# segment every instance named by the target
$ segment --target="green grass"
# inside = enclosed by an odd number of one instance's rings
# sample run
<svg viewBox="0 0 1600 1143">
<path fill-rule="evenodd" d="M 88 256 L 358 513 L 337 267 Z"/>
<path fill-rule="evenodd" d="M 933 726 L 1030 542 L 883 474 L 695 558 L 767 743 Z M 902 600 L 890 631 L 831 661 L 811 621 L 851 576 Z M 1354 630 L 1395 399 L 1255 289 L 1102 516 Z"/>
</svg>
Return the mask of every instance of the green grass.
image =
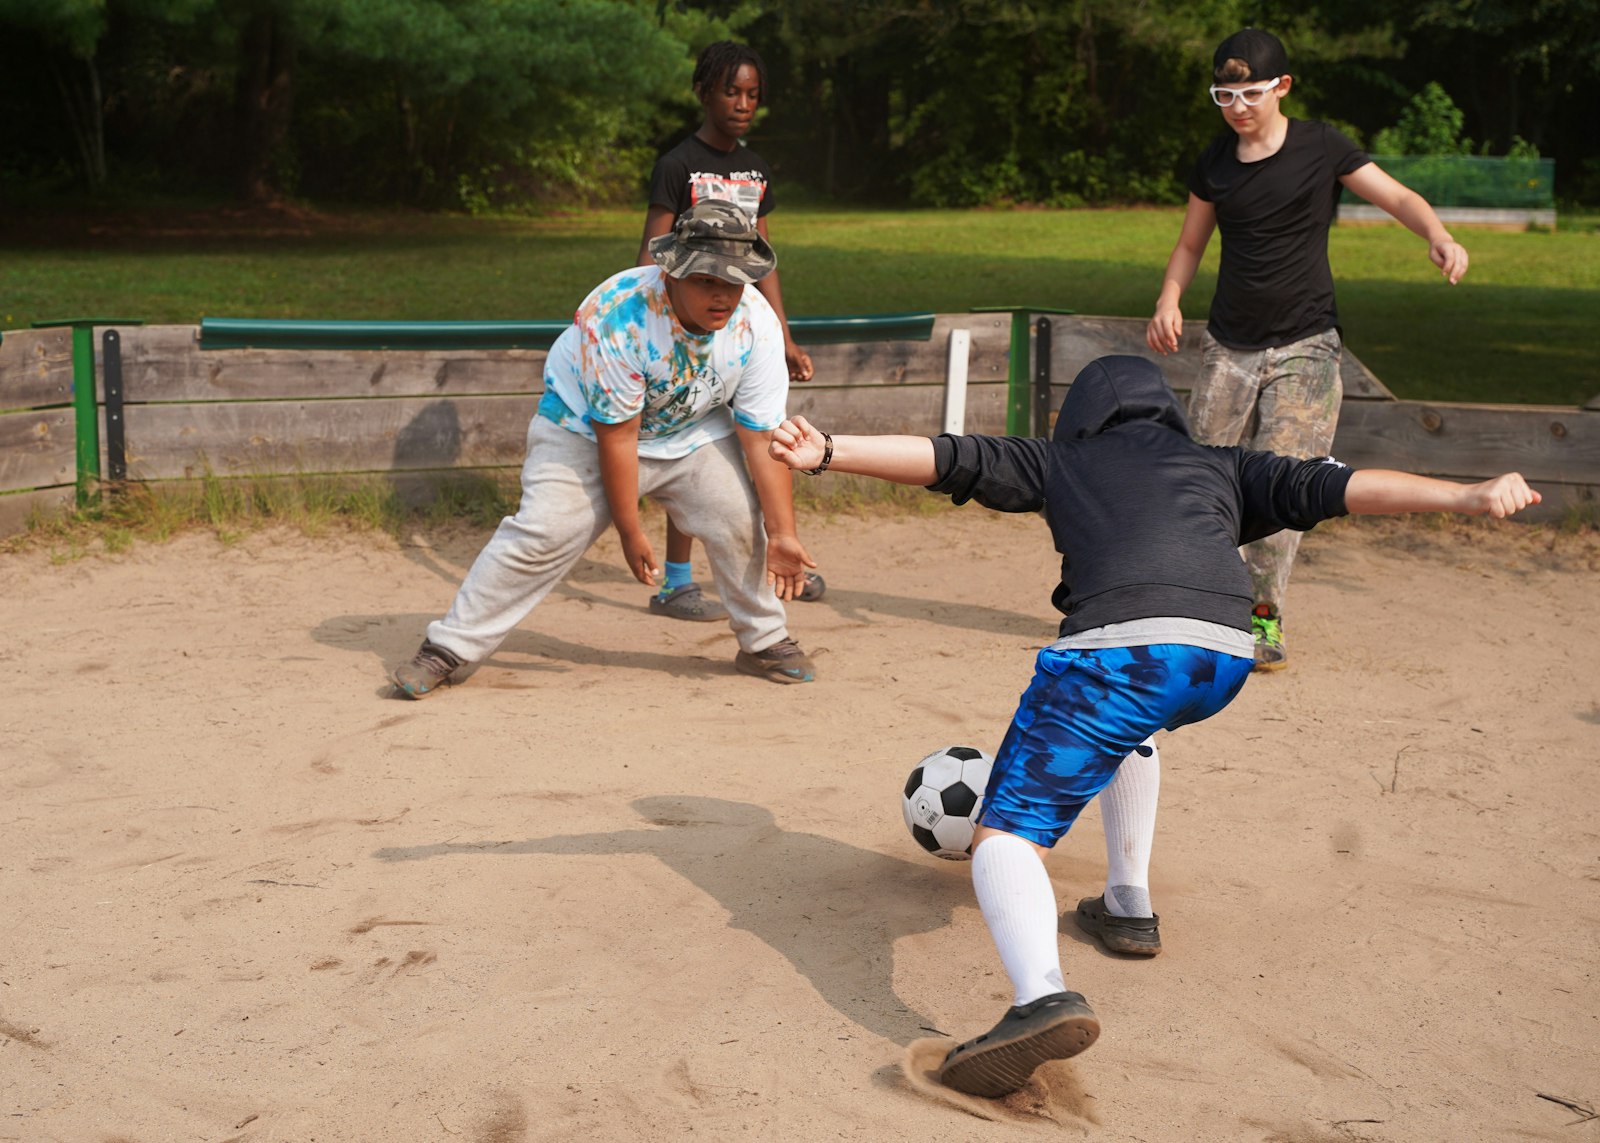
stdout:
<svg viewBox="0 0 1600 1143">
<path fill-rule="evenodd" d="M 399 215 L 300 215 L 231 221 L 225 212 L 166 218 L 148 213 L 131 224 L 87 217 L 76 229 L 58 217 L 41 226 L 14 222 L 0 238 L 0 328 L 17 329 L 35 320 L 98 314 L 139 317 L 154 323 L 193 323 L 203 316 L 394 319 L 560 318 L 569 313 L 592 285 L 635 258 L 641 212 L 617 210 L 531 220 Z M 1397 226 L 1335 228 L 1330 246 L 1347 344 L 1403 398 L 1580 405 L 1600 393 L 1600 228 L 1583 216 L 1552 232 L 1459 231 L 1473 259 L 1468 277 L 1453 289 L 1440 280 L 1420 240 Z M 1147 317 L 1181 219 L 1180 210 L 899 212 L 792 208 L 771 218 L 791 315 L 928 310 L 944 312 L 1017 304 L 1070 308 L 1082 313 Z M 1216 242 L 1184 301 L 1188 320 L 1202 322 L 1215 281 Z"/>
</svg>

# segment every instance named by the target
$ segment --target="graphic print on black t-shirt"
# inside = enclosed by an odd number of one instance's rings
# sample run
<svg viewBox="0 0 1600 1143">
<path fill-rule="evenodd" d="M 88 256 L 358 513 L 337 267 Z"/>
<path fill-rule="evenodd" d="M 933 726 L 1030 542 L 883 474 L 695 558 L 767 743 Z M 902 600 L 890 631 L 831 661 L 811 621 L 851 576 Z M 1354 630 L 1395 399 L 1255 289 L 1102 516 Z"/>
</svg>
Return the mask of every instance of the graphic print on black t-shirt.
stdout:
<svg viewBox="0 0 1600 1143">
<path fill-rule="evenodd" d="M 766 187 L 766 181 L 759 171 L 745 170 L 721 174 L 715 172 L 690 170 L 688 177 L 691 205 L 709 199 L 718 199 L 733 202 L 754 220 L 758 215 Z"/>
<path fill-rule="evenodd" d="M 1290 119 L 1283 144 L 1276 154 L 1249 164 L 1237 160 L 1237 136 L 1231 129 L 1218 136 L 1201 155 L 1188 179 L 1191 192 L 1214 206 L 1221 240 L 1221 261 L 1208 326 L 1213 338 L 1232 349 L 1251 350 L 1286 345 L 1339 326 L 1327 251 L 1328 234 L 1341 188 L 1339 180 L 1372 160 L 1341 132 L 1323 123 Z"/>
<path fill-rule="evenodd" d="M 652 173 L 650 204 L 668 207 L 675 217 L 698 202 L 714 198 L 734 202 L 755 219 L 763 217 L 773 209 L 769 168 L 763 159 L 748 147 L 741 146 L 730 152 L 723 152 L 711 147 L 694 134 L 661 156 Z"/>
</svg>

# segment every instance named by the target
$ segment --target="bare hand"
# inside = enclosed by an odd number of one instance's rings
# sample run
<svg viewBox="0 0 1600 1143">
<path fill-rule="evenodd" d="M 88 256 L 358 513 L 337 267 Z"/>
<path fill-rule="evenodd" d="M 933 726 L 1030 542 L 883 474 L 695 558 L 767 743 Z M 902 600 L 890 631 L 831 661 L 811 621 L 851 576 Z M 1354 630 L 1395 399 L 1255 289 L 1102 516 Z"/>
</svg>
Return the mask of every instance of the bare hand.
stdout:
<svg viewBox="0 0 1600 1143">
<path fill-rule="evenodd" d="M 655 586 L 661 574 L 653 555 L 653 549 L 648 538 L 640 531 L 632 535 L 620 534 L 626 565 L 635 578 L 640 582 L 649 586 Z"/>
<path fill-rule="evenodd" d="M 801 544 L 796 535 L 769 535 L 767 549 L 767 580 L 780 600 L 796 599 L 804 589 L 806 580 L 805 574 L 806 568 L 813 568 L 817 565 Z"/>
<path fill-rule="evenodd" d="M 1429 252 L 1430 260 L 1439 268 L 1450 284 L 1455 285 L 1467 271 L 1469 260 L 1467 252 L 1459 243 L 1449 239 L 1431 242 Z"/>
<path fill-rule="evenodd" d="M 770 457 L 795 470 L 802 470 L 814 468 L 821 464 L 825 448 L 824 436 L 801 415 L 785 420 L 775 429 L 768 450 Z"/>
<path fill-rule="evenodd" d="M 1541 494 L 1529 486 L 1520 473 L 1508 473 L 1474 485 L 1465 486 L 1463 492 L 1467 505 L 1460 510 L 1475 515 L 1487 514 L 1497 519 L 1508 517 L 1525 507 L 1542 502 Z"/>
<path fill-rule="evenodd" d="M 1159 354 L 1165 355 L 1177 350 L 1182 332 L 1183 322 L 1181 310 L 1177 304 L 1158 304 L 1155 314 L 1147 326 L 1146 340 L 1148 345 Z"/>
<path fill-rule="evenodd" d="M 807 352 L 793 341 L 787 341 L 785 347 L 785 355 L 790 381 L 805 383 L 811 380 L 814 374 L 814 368 L 812 360 Z"/>
</svg>

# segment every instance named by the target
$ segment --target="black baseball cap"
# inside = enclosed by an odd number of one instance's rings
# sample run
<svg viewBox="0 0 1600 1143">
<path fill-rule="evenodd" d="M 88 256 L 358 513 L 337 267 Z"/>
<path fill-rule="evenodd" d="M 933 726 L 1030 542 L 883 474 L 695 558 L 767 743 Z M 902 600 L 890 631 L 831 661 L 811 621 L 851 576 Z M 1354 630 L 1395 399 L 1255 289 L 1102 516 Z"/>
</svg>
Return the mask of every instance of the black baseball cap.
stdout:
<svg viewBox="0 0 1600 1143">
<path fill-rule="evenodd" d="M 1228 60 L 1237 58 L 1245 61 L 1251 68 L 1247 81 L 1264 81 L 1279 77 L 1289 72 L 1287 54 L 1281 41 L 1271 33 L 1253 28 L 1246 28 L 1228 37 L 1216 49 L 1213 62 L 1214 70 L 1221 69 Z"/>
</svg>

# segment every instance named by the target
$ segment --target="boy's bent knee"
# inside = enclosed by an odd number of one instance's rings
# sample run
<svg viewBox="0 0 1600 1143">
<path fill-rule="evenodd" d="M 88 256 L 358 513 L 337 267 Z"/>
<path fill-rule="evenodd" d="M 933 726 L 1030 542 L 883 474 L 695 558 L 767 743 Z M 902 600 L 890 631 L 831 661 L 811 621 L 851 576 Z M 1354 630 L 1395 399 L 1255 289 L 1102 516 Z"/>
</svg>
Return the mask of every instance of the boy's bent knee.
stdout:
<svg viewBox="0 0 1600 1143">
<path fill-rule="evenodd" d="M 975 831 L 971 851 L 975 854 L 979 846 L 991 838 L 1002 837 L 1012 838 L 1027 843 L 1042 857 L 1051 847 L 1041 844 L 1030 837 L 989 826 L 981 825 Z"/>
</svg>

